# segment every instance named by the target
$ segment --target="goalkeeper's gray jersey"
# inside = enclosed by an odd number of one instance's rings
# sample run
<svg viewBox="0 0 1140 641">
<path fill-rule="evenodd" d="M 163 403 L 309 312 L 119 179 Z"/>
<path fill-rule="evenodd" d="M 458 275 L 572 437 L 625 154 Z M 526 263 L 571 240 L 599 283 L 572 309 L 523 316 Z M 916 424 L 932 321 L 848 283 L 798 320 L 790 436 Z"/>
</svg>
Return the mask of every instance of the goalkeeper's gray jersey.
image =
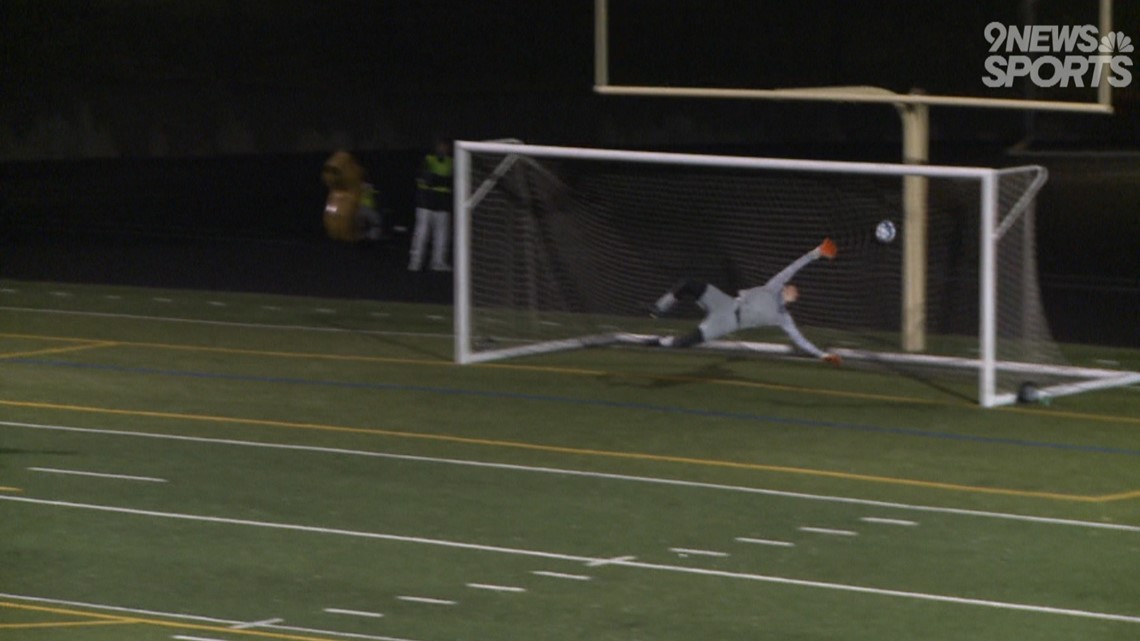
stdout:
<svg viewBox="0 0 1140 641">
<path fill-rule="evenodd" d="M 770 283 L 763 286 L 741 291 L 738 298 L 739 327 L 743 329 L 770 326 L 780 327 L 800 350 L 817 357 L 821 357 L 825 354 L 802 335 L 795 324 L 783 301 L 782 290 L 785 283 Z"/>
<path fill-rule="evenodd" d="M 821 251 L 817 248 L 799 258 L 762 286 L 740 291 L 734 299 L 713 285 L 707 285 L 704 292 L 696 302 L 708 313 L 699 326 L 703 341 L 713 340 L 742 329 L 770 326 L 780 327 L 798 348 L 817 357 L 821 357 L 825 354 L 805 338 L 798 330 L 783 301 L 783 288 L 798 271 L 821 255 Z M 671 292 L 667 297 L 675 301 Z"/>
<path fill-rule="evenodd" d="M 744 329 L 768 326 L 780 326 L 783 318 L 789 315 L 782 299 L 782 291 L 783 285 L 774 286 L 767 284 L 763 286 L 740 291 L 738 297 L 740 328 Z"/>
</svg>

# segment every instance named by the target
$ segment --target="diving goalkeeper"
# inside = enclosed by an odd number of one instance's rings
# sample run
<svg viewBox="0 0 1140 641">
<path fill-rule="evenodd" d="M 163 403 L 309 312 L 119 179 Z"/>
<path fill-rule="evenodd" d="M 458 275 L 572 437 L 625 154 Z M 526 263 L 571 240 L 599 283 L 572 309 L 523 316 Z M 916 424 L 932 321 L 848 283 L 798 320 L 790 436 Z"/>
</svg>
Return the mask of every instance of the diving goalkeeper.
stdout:
<svg viewBox="0 0 1140 641">
<path fill-rule="evenodd" d="M 825 239 L 821 244 L 789 265 L 761 286 L 740 291 L 737 297 L 733 298 L 714 286 L 702 281 L 686 280 L 681 282 L 652 305 L 651 314 L 656 317 L 666 314 L 680 301 L 694 301 L 707 315 L 694 331 L 683 336 L 661 338 L 658 344 L 665 347 L 688 347 L 744 329 L 772 326 L 780 327 L 800 350 L 837 366 L 841 361 L 839 356 L 821 351 L 799 332 L 787 307 L 798 299 L 798 288 L 789 282 L 797 272 L 820 257 L 834 259 L 837 254 L 837 247 L 831 239 Z"/>
</svg>

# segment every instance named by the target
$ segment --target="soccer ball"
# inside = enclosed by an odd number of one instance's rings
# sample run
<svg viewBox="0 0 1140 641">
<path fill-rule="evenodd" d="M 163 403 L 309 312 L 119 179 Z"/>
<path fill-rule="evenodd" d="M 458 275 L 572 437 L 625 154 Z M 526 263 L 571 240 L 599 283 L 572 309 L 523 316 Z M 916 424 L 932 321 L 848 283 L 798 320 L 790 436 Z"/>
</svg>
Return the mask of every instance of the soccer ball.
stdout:
<svg viewBox="0 0 1140 641">
<path fill-rule="evenodd" d="M 897 232 L 895 225 L 889 220 L 883 220 L 877 224 L 875 231 L 875 238 L 881 243 L 885 244 L 890 243 L 895 239 Z"/>
</svg>

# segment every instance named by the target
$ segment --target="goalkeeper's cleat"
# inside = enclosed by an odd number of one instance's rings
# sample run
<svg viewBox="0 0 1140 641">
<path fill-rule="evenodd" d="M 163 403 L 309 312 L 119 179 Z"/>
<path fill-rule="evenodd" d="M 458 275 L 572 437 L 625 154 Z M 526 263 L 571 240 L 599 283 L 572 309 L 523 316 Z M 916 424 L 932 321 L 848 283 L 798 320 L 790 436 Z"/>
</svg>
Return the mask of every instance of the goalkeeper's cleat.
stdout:
<svg viewBox="0 0 1140 641">
<path fill-rule="evenodd" d="M 829 238 L 825 238 L 819 247 L 820 255 L 829 259 L 834 259 L 838 254 L 837 245 Z"/>
<path fill-rule="evenodd" d="M 659 318 L 665 315 L 675 306 L 677 299 L 673 293 L 669 292 L 664 295 L 653 304 L 649 306 L 649 315 L 653 318 Z"/>
</svg>

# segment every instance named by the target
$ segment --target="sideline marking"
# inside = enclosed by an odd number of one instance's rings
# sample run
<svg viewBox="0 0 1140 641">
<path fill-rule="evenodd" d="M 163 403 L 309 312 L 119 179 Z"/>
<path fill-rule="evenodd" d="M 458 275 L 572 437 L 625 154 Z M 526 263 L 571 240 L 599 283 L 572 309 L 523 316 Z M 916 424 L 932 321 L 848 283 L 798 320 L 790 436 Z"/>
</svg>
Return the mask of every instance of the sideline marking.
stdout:
<svg viewBox="0 0 1140 641">
<path fill-rule="evenodd" d="M 168 412 L 148 410 L 133 410 L 70 405 L 40 402 L 0 400 L 0 406 L 5 406 L 127 416 L 139 416 L 213 423 L 226 423 L 373 435 L 397 438 L 425 440 L 558 453 L 585 456 L 647 461 L 770 472 L 865 482 L 982 494 L 989 494 L 1080 502 L 1104 502 L 1134 498 L 1134 493 L 1093 496 L 979 486 L 823 470 L 733 461 L 703 459 L 672 455 L 601 450 L 552 445 L 383 429 L 363 428 L 315 423 Z"/>
<path fill-rule="evenodd" d="M 28 470 L 37 472 L 90 477 L 114 479 L 162 483 L 168 483 L 166 479 L 150 477 L 125 475 L 82 471 L 39 467 L 29 467 Z"/>
<path fill-rule="evenodd" d="M 325 453 L 489 468 L 603 479 L 739 492 L 780 497 L 925 512 L 1001 519 L 1044 524 L 1074 526 L 1098 529 L 1108 529 L 1140 533 L 1140 526 L 1092 521 L 1087 521 L 965 509 L 918 505 L 859 498 L 815 494 L 684 480 L 557 468 L 433 457 L 304 445 L 257 442 L 178 435 L 47 425 L 5 421 L 0 421 L 0 425 L 55 431 L 148 438 L 189 442 Z"/>
<path fill-rule="evenodd" d="M 627 568 L 650 570 L 759 582 L 934 602 L 977 606 L 1004 610 L 1028 612 L 1140 624 L 1140 615 L 1130 615 L 938 594 L 908 591 L 768 575 L 641 562 L 624 557 L 606 559 L 538 550 L 485 545 L 460 541 L 331 528 L 203 515 L 164 512 L 113 506 L 13 497 L 0 497 L 0 501 L 10 501 L 66 508 L 80 509 L 178 520 L 254 527 L 427 545 L 456 549 L 577 562 L 592 566 L 599 564 L 615 565 Z M 480 586 L 489 589 L 501 588 L 512 591 L 525 590 L 508 586 L 487 586 L 483 584 L 467 584 L 472 587 Z"/>
</svg>

